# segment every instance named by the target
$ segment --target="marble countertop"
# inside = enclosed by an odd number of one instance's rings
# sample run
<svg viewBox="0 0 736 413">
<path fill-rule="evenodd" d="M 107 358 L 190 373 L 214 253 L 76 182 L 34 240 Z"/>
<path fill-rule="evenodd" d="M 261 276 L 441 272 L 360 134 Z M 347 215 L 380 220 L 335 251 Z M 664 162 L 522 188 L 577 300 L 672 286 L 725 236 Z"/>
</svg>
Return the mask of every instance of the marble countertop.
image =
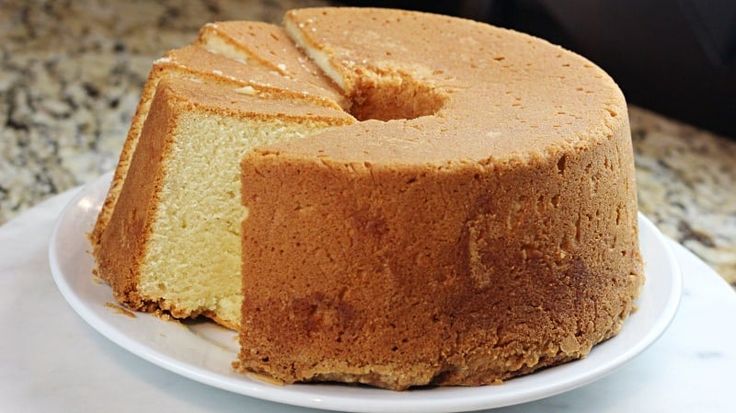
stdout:
<svg viewBox="0 0 736 413">
<path fill-rule="evenodd" d="M 118 2 L 87 0 L 72 2 L 25 2 L 10 0 L 0 3 L 0 99 L 0 224 L 47 197 L 91 180 L 114 167 L 143 83 L 153 60 L 166 50 L 191 42 L 202 23 L 215 20 L 242 19 L 278 22 L 286 8 L 324 4 L 320 1 L 266 0 L 247 2 L 228 0 Z M 632 106 L 629 112 L 636 158 L 640 210 L 652 219 L 667 234 L 701 257 L 732 285 L 736 285 L 736 142 Z"/>
</svg>

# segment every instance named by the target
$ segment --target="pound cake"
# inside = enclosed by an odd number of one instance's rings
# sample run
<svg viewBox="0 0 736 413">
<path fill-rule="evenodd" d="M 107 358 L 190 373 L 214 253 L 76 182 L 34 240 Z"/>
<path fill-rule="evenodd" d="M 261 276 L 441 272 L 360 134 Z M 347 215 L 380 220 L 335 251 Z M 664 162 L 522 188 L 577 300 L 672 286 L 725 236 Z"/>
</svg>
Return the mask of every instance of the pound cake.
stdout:
<svg viewBox="0 0 736 413">
<path fill-rule="evenodd" d="M 386 9 L 316 8 L 288 11 L 283 28 L 243 21 L 205 25 L 196 44 L 171 53 L 154 67 L 125 146 L 111 190 L 92 237 L 99 275 L 110 283 L 119 301 L 139 310 L 168 312 L 177 317 L 204 315 L 239 331 L 241 348 L 235 367 L 286 383 L 318 381 L 356 382 L 397 390 L 424 385 L 486 385 L 585 356 L 594 345 L 615 335 L 631 311 L 644 277 L 637 239 L 636 202 L 632 148 L 624 96 L 611 78 L 585 58 L 530 36 L 458 18 Z M 197 53 L 210 58 L 184 58 Z"/>
</svg>

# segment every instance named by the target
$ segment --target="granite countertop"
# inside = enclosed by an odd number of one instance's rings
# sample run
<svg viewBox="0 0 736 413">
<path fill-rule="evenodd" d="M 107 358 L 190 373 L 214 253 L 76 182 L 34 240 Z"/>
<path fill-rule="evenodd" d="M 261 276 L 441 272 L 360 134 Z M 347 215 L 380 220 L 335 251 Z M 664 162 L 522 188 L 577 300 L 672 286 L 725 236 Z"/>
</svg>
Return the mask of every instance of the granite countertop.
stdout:
<svg viewBox="0 0 736 413">
<path fill-rule="evenodd" d="M 114 167 L 143 83 L 152 61 L 168 49 L 181 46 L 191 41 L 203 23 L 216 20 L 243 19 L 278 22 L 286 9 L 300 6 L 326 4 L 320 1 L 266 0 L 247 2 L 229 0 L 112 2 L 88 0 L 72 2 L 26 2 L 11 0 L 0 3 L 0 100 L 0 224 L 47 197 L 91 180 Z M 736 142 L 632 106 L 629 112 L 636 158 L 640 210 L 655 221 L 661 230 L 694 252 L 712 266 L 726 280 L 736 286 Z"/>
</svg>

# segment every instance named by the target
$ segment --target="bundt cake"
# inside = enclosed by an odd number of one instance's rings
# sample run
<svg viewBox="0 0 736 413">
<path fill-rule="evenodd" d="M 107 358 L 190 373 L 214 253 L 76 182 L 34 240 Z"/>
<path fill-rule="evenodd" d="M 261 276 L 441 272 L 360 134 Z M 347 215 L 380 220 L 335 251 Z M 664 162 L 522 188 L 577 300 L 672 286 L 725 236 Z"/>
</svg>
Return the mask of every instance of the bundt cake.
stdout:
<svg viewBox="0 0 736 413">
<path fill-rule="evenodd" d="M 111 284 L 119 301 L 138 310 L 168 312 L 177 318 L 204 315 L 239 332 L 241 350 L 235 367 L 286 383 L 316 381 L 358 382 L 395 390 L 422 385 L 478 385 L 492 383 L 585 356 L 594 345 L 615 335 L 631 311 L 644 277 L 638 245 L 633 158 L 625 99 L 612 79 L 586 59 L 531 36 L 458 18 L 386 9 L 316 8 L 288 11 L 283 28 L 259 23 L 233 22 L 205 25 L 196 44 L 172 52 L 154 64 L 129 134 L 108 197 L 91 237 L 99 275 Z"/>
</svg>

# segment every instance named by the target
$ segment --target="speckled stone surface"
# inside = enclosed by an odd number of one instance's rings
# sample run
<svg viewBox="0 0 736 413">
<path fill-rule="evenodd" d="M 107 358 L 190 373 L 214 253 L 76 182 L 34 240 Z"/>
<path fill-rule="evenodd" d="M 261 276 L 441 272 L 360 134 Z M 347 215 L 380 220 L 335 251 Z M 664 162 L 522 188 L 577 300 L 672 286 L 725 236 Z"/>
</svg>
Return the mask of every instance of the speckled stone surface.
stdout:
<svg viewBox="0 0 736 413">
<path fill-rule="evenodd" d="M 709 264 L 732 285 L 736 286 L 736 142 L 657 115 L 641 109 L 630 108 L 629 112 L 636 158 L 637 181 L 640 210 L 654 221 L 662 231 L 684 245 Z"/>
<path fill-rule="evenodd" d="M 152 61 L 168 49 L 190 42 L 202 24 L 209 21 L 241 19 L 279 22 L 285 9 L 313 5 L 324 5 L 322 1 L 266 0 L 249 2 L 229 0 L 169 1 L 129 1 L 123 2 L 87 0 L 25 3 L 21 1 L 0 1 L 0 171 L 0 224 L 47 197 L 76 185 L 87 182 L 114 167 L 143 83 Z M 630 113 L 636 158 L 640 209 L 655 221 L 663 231 L 689 248 L 711 265 L 732 284 L 736 284 L 736 142 L 676 122 L 632 106 Z"/>
</svg>

